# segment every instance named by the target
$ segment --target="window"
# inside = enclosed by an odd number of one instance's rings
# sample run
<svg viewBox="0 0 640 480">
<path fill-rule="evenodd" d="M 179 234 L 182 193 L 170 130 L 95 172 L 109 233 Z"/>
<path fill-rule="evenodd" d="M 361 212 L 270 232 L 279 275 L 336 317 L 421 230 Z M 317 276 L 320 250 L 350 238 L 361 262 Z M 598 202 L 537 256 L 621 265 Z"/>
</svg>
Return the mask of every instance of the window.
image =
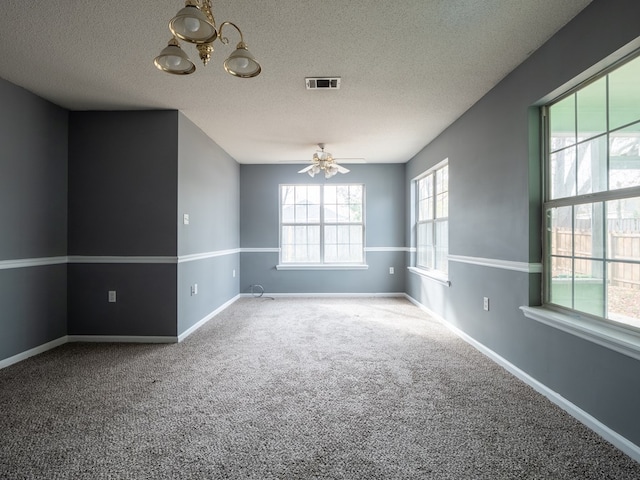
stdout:
<svg viewBox="0 0 640 480">
<path fill-rule="evenodd" d="M 358 184 L 349 185 L 280 185 L 281 209 L 281 264 L 364 264 L 364 185 Z"/>
<path fill-rule="evenodd" d="M 416 241 L 417 251 L 416 266 L 423 269 L 436 271 L 446 275 L 448 271 L 448 165 L 445 161 L 415 181 L 416 195 Z"/>
<path fill-rule="evenodd" d="M 545 216 L 544 301 L 549 304 L 629 327 L 640 328 L 640 56 L 597 78 L 543 109 L 546 115 Z"/>
</svg>

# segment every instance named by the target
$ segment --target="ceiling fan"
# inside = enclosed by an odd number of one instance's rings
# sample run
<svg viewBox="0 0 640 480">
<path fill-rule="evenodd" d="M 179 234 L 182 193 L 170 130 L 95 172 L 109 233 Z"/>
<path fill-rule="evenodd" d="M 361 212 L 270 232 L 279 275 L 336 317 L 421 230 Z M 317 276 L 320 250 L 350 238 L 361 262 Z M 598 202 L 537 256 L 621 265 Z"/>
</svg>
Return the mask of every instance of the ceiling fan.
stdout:
<svg viewBox="0 0 640 480">
<path fill-rule="evenodd" d="M 319 143 L 318 146 L 320 150 L 315 152 L 312 159 L 312 164 L 302 169 L 297 173 L 307 173 L 312 177 L 324 170 L 325 178 L 330 178 L 338 173 L 344 174 L 349 172 L 350 170 L 342 166 L 337 164 L 331 153 L 324 151 L 325 145 L 324 143 Z"/>
</svg>

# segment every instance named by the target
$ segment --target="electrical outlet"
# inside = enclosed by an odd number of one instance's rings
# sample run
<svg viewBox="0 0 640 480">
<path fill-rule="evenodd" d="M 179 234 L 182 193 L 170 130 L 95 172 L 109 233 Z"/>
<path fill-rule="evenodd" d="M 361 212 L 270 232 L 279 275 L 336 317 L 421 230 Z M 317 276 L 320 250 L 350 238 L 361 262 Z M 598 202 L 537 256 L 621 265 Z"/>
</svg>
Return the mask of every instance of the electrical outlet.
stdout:
<svg viewBox="0 0 640 480">
<path fill-rule="evenodd" d="M 395 273 L 394 268 L 395 267 L 389 267 L 389 274 L 393 274 Z"/>
<path fill-rule="evenodd" d="M 489 311 L 489 299 L 488 297 L 484 297 L 483 300 L 483 308 L 485 311 Z"/>
<path fill-rule="evenodd" d="M 115 303 L 116 301 L 116 291 L 108 291 L 108 302 L 111 303 Z"/>
</svg>

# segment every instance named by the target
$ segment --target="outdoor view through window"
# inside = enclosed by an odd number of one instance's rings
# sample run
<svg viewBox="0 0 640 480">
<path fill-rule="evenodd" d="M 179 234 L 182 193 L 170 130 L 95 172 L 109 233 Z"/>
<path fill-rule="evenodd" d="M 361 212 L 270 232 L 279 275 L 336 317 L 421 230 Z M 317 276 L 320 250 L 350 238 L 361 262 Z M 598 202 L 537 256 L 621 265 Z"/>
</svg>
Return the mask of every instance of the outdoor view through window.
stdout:
<svg viewBox="0 0 640 480">
<path fill-rule="evenodd" d="M 281 263 L 318 264 L 364 264 L 364 184 L 352 184 L 350 185 L 280 185 L 281 209 Z"/>
<path fill-rule="evenodd" d="M 547 147 L 545 215 L 545 302 L 551 304 L 640 329 L 640 57 L 636 57 L 561 99 L 547 108 Z"/>
</svg>

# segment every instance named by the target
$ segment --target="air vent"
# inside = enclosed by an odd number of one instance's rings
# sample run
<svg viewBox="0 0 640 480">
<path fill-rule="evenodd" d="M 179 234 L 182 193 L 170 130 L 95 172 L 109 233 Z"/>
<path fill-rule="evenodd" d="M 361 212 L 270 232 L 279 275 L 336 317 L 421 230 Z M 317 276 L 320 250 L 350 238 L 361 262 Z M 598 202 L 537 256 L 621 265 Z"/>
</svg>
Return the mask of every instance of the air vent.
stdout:
<svg viewBox="0 0 640 480">
<path fill-rule="evenodd" d="M 310 90 L 321 89 L 335 90 L 340 88 L 341 78 L 339 77 L 305 77 L 306 88 Z"/>
</svg>

